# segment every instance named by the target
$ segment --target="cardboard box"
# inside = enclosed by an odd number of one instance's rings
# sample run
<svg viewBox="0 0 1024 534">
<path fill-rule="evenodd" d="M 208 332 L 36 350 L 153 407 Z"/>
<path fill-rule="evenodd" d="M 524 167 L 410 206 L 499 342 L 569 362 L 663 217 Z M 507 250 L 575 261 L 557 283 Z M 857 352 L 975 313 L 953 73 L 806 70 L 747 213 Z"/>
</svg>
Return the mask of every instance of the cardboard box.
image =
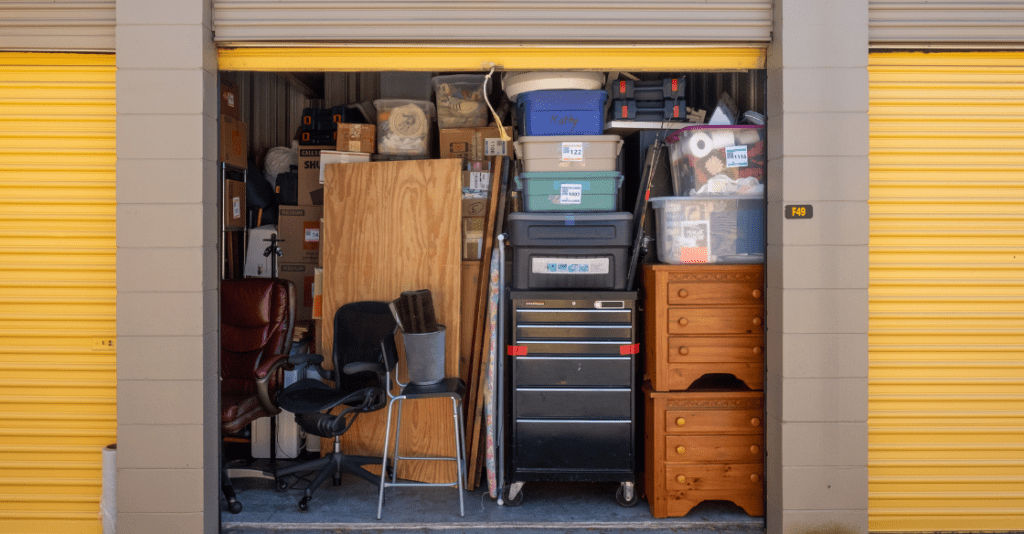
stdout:
<svg viewBox="0 0 1024 534">
<path fill-rule="evenodd" d="M 307 263 L 315 266 L 319 261 L 319 251 L 321 220 L 323 213 L 323 206 L 306 205 L 304 206 L 280 206 L 278 222 L 279 237 L 282 241 L 279 246 L 284 254 L 278 259 L 281 264 L 288 263 Z"/>
<path fill-rule="evenodd" d="M 481 217 L 486 216 L 488 204 L 488 198 L 463 198 L 461 214 L 462 217 Z"/>
<path fill-rule="evenodd" d="M 237 119 L 241 119 L 240 110 L 240 105 L 238 87 L 233 83 L 226 80 L 221 80 L 220 85 L 220 114 L 228 116 Z"/>
<path fill-rule="evenodd" d="M 466 161 L 481 161 L 496 156 L 512 156 L 512 142 L 501 142 L 499 131 L 495 125 L 490 127 L 439 129 L 440 158 L 461 158 Z M 511 140 L 512 126 L 506 126 L 505 130 Z"/>
<path fill-rule="evenodd" d="M 477 191 L 489 191 L 491 186 L 492 176 L 492 171 L 486 170 L 482 171 L 468 170 L 462 171 L 462 188 Z"/>
<path fill-rule="evenodd" d="M 315 275 L 314 271 L 316 267 L 314 265 L 306 263 L 281 263 L 279 266 L 279 278 L 289 280 L 294 283 L 297 296 L 295 310 L 295 320 L 312 320 L 313 306 L 314 299 L 313 294 L 313 288 Z"/>
<path fill-rule="evenodd" d="M 326 150 L 335 150 L 335 145 L 323 145 L 303 146 L 299 146 L 298 162 L 299 204 L 317 204 L 311 201 L 310 193 L 322 189 L 322 185 L 320 181 L 320 159 L 321 151 Z M 322 204 L 322 190 L 319 195 L 320 200 L 319 204 Z"/>
<path fill-rule="evenodd" d="M 482 255 L 483 235 L 485 223 L 483 217 L 466 217 L 462 219 L 462 260 L 480 260 Z"/>
<path fill-rule="evenodd" d="M 223 202 L 224 210 L 224 223 L 226 227 L 231 227 L 244 228 L 246 225 L 246 185 L 244 182 L 231 179 L 224 179 L 224 198 Z"/>
<path fill-rule="evenodd" d="M 220 161 L 240 168 L 247 168 L 247 149 L 248 145 L 247 136 L 247 128 L 245 124 L 237 119 L 226 115 L 221 115 L 220 120 L 219 157 Z"/>
<path fill-rule="evenodd" d="M 376 126 L 368 124 L 360 124 L 338 123 L 337 130 L 337 141 L 336 150 L 346 152 L 355 152 L 371 154 L 375 152 L 376 148 Z"/>
</svg>

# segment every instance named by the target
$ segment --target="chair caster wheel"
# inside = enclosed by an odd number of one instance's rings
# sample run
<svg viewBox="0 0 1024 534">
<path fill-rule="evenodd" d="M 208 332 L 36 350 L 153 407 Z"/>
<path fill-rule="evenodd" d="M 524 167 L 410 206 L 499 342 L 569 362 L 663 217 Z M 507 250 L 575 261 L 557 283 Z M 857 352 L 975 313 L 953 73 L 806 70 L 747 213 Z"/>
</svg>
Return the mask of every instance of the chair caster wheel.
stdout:
<svg viewBox="0 0 1024 534">
<path fill-rule="evenodd" d="M 310 497 L 306 496 L 308 497 L 304 497 L 299 501 L 298 506 L 300 510 L 304 512 L 309 510 L 309 503 Z"/>
<path fill-rule="evenodd" d="M 237 514 L 241 512 L 243 507 L 241 503 L 237 501 L 232 501 L 228 503 L 228 508 L 231 514 Z"/>
<path fill-rule="evenodd" d="M 275 487 L 276 491 L 281 492 L 285 492 L 288 488 L 288 484 L 285 480 L 281 479 L 275 479 Z"/>
</svg>

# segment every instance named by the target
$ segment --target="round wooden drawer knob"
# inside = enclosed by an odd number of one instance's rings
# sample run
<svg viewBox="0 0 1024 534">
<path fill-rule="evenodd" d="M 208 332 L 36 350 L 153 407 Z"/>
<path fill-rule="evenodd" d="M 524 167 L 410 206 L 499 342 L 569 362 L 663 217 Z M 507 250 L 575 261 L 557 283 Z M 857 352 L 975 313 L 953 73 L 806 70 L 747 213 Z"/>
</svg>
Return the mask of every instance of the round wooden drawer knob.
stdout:
<svg viewBox="0 0 1024 534">
<path fill-rule="evenodd" d="M 685 453 L 685 447 L 684 447 L 680 445 L 676 447 L 676 452 L 681 455 Z"/>
<path fill-rule="evenodd" d="M 686 326 L 688 324 L 688 320 L 684 317 L 678 320 L 678 324 L 682 326 Z"/>
<path fill-rule="evenodd" d="M 686 479 L 687 478 L 683 475 L 678 475 L 676 478 L 677 482 L 680 483 L 684 483 Z"/>
<path fill-rule="evenodd" d="M 754 354 L 761 354 L 762 350 L 762 347 L 758 346 L 756 346 L 752 348 Z"/>
<path fill-rule="evenodd" d="M 760 478 L 759 475 L 755 474 L 751 474 L 750 476 L 750 480 L 755 483 L 758 482 L 759 482 Z"/>
<path fill-rule="evenodd" d="M 675 424 L 680 427 L 685 425 L 685 419 L 681 417 L 676 419 Z"/>
<path fill-rule="evenodd" d="M 761 318 L 757 317 L 755 317 L 752 322 L 753 322 L 754 325 L 757 326 L 761 325 L 762 321 Z"/>
<path fill-rule="evenodd" d="M 752 426 L 759 426 L 760 422 L 760 420 L 759 419 L 755 417 L 756 418 L 752 418 L 750 422 Z"/>
<path fill-rule="evenodd" d="M 762 294 L 762 291 L 758 289 L 755 289 L 752 293 L 753 297 L 758 299 L 761 298 Z"/>
<path fill-rule="evenodd" d="M 689 351 L 688 347 L 683 346 L 685 347 L 679 347 L 678 351 L 680 355 L 688 355 Z"/>
<path fill-rule="evenodd" d="M 678 297 L 682 298 L 686 298 L 688 295 L 688 291 L 684 289 L 680 289 L 678 292 Z"/>
<path fill-rule="evenodd" d="M 759 453 L 759 447 L 755 445 L 750 446 L 750 450 L 752 454 L 756 454 Z"/>
</svg>

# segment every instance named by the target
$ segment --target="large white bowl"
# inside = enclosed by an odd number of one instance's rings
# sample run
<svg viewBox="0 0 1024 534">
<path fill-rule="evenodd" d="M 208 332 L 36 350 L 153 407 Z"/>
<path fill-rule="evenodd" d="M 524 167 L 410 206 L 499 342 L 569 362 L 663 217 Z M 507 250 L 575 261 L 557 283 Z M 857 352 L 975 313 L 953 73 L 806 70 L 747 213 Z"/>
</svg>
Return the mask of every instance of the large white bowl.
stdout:
<svg viewBox="0 0 1024 534">
<path fill-rule="evenodd" d="M 502 87 L 509 99 L 515 102 L 519 94 L 530 91 L 575 89 L 580 90 L 597 90 L 603 88 L 605 81 L 605 74 L 601 72 L 575 71 L 538 71 L 534 72 L 505 72 L 502 77 Z"/>
</svg>

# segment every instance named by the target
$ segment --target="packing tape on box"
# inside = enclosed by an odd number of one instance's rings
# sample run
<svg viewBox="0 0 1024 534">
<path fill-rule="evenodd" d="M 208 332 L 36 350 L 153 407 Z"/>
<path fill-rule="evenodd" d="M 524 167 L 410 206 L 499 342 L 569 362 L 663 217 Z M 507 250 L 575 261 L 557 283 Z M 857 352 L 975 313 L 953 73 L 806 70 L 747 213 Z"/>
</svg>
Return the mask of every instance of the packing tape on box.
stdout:
<svg viewBox="0 0 1024 534">
<path fill-rule="evenodd" d="M 695 132 L 693 136 L 690 137 L 688 144 L 690 153 L 697 158 L 702 158 L 710 153 L 712 149 L 712 140 L 711 136 L 704 132 Z"/>
<path fill-rule="evenodd" d="M 734 146 L 737 142 L 731 130 L 713 130 L 711 133 L 711 144 L 713 148 L 722 148 Z"/>
</svg>

